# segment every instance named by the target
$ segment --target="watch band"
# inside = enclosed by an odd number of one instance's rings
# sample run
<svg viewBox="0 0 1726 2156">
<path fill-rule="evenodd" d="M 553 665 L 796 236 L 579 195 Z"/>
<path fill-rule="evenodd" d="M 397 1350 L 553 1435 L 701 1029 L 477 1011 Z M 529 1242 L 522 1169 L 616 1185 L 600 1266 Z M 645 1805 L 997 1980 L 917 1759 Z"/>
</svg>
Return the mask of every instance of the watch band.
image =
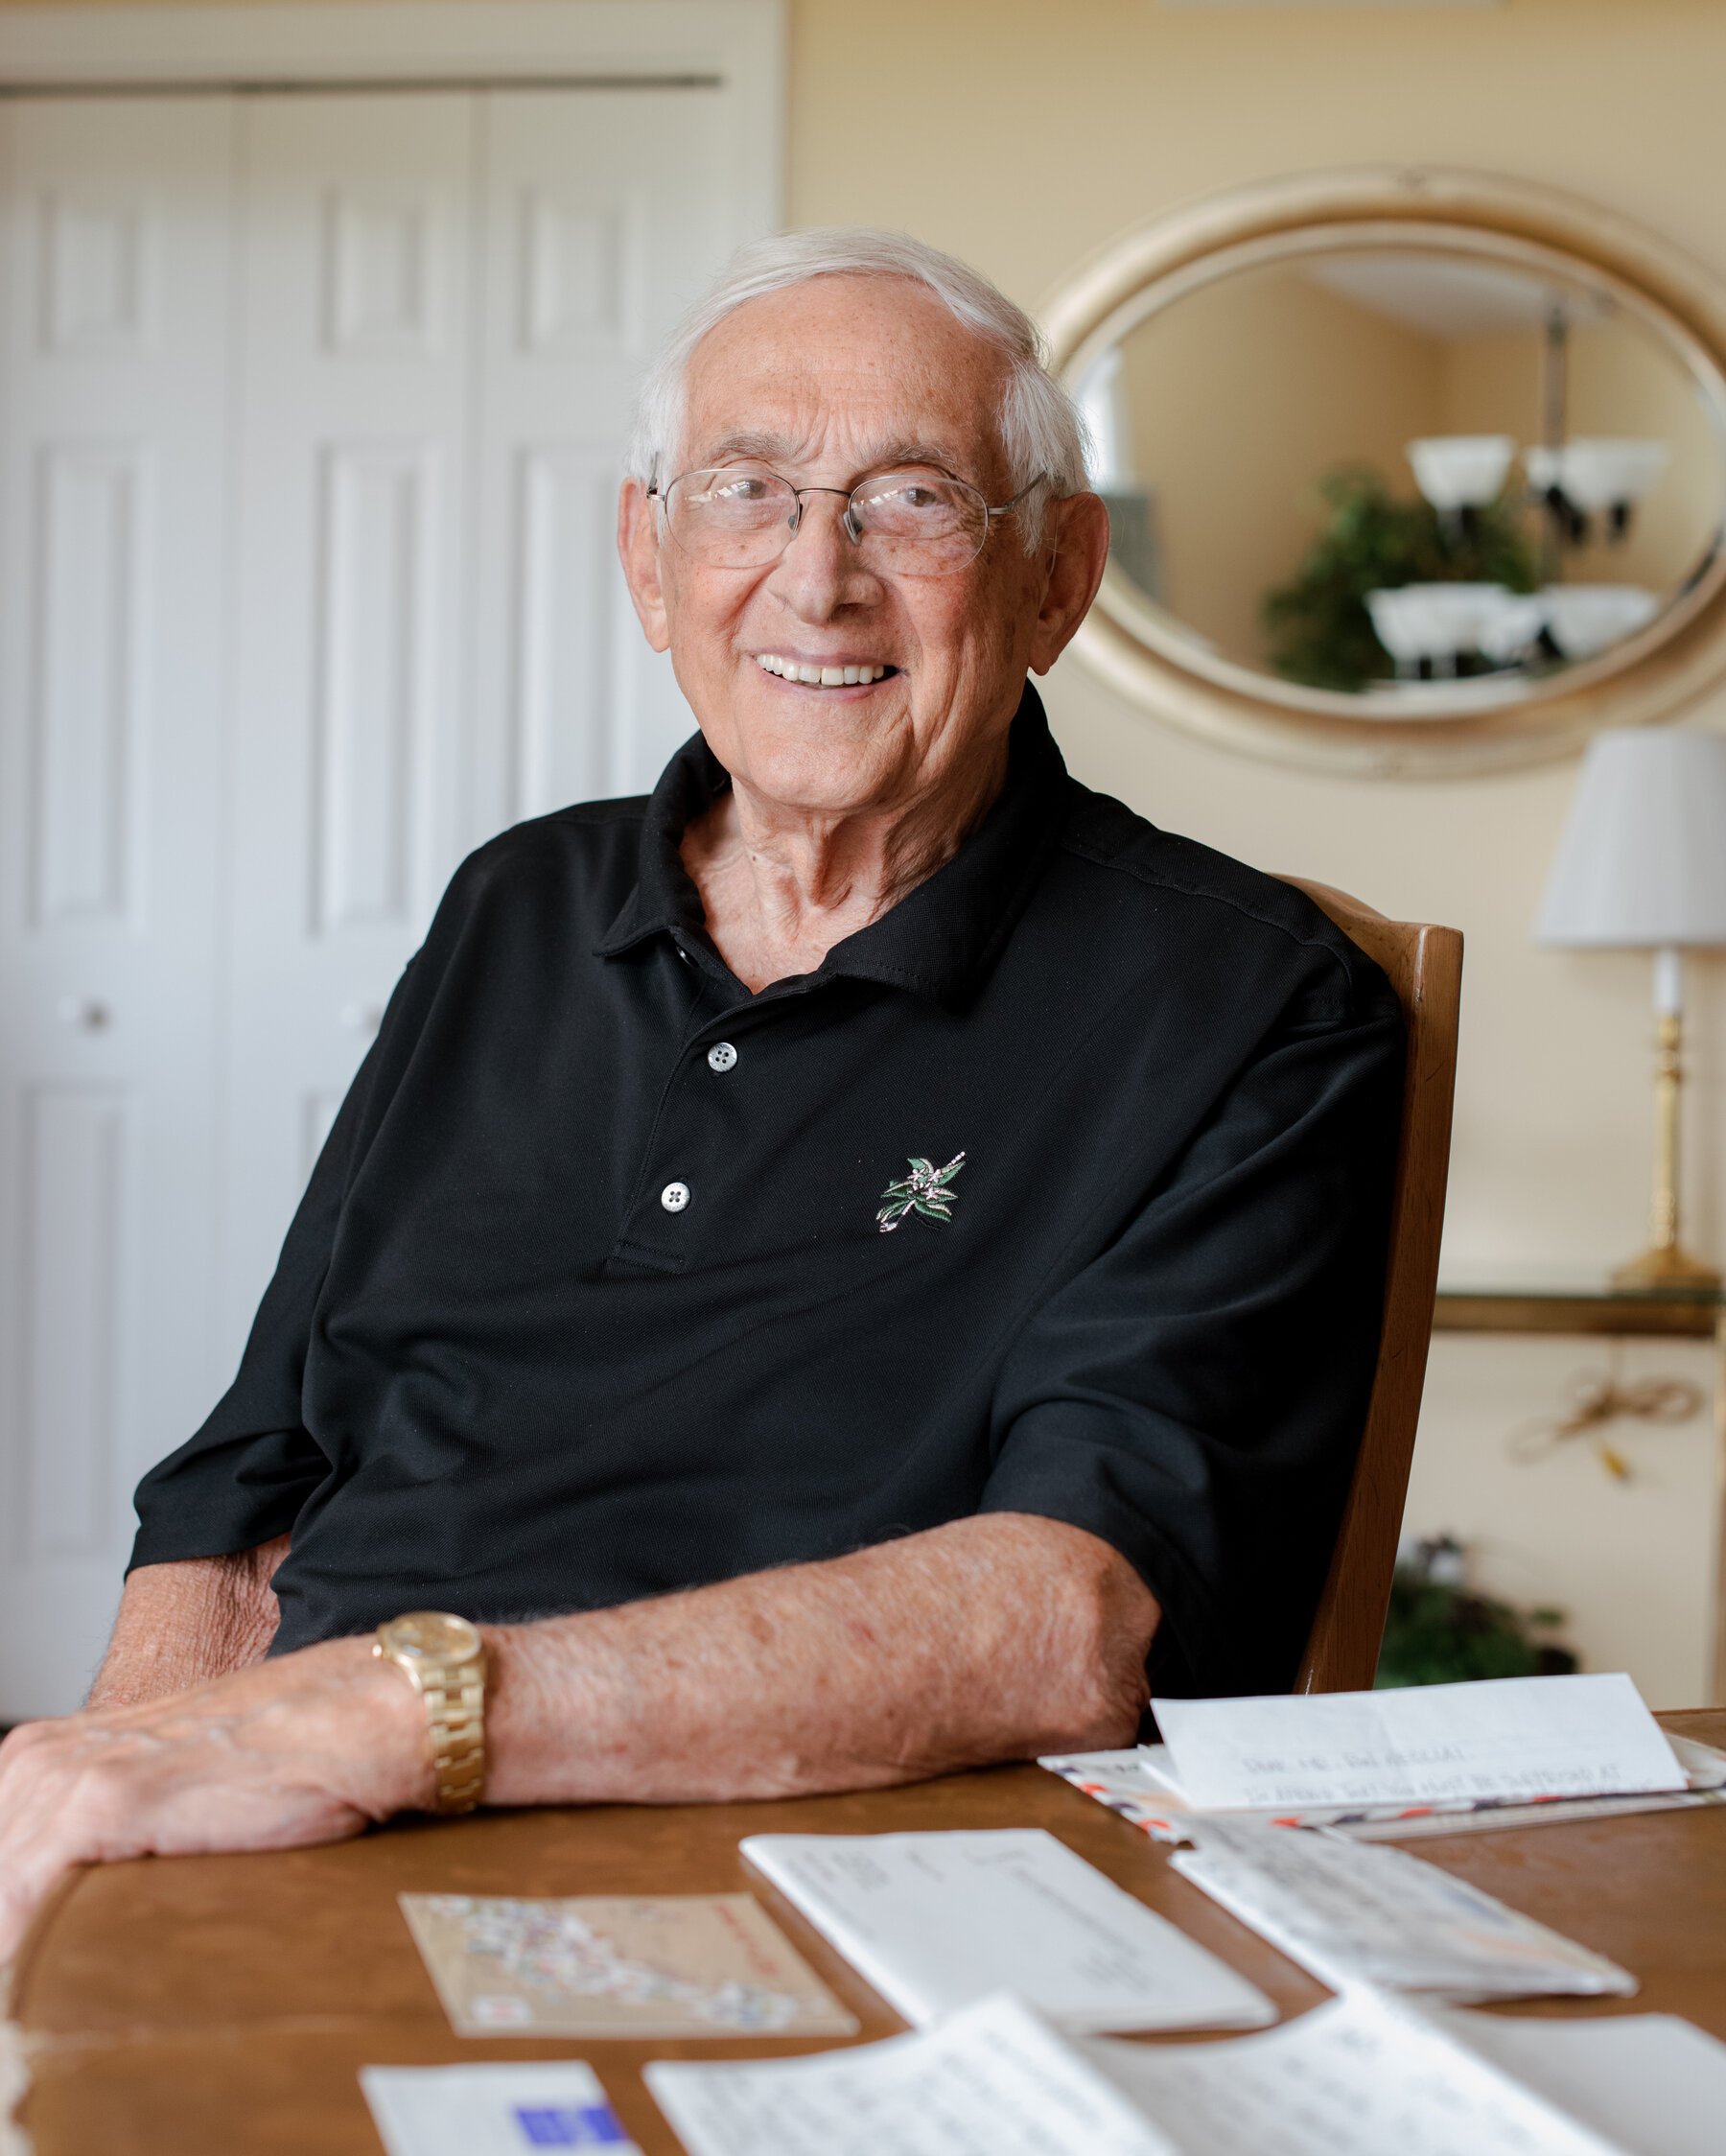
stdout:
<svg viewBox="0 0 1726 2156">
<path fill-rule="evenodd" d="M 397 1664 L 420 1694 L 426 1709 L 435 1785 L 433 1809 L 440 1814 L 461 1814 L 474 1810 L 483 1794 L 485 1769 L 483 1715 L 486 1668 L 485 1650 L 476 1628 L 461 1618 L 440 1612 L 412 1612 L 380 1626 L 373 1652 Z"/>
<path fill-rule="evenodd" d="M 485 1776 L 483 1727 L 483 1672 L 441 1669 L 424 1674 L 420 1687 L 426 1705 L 432 1749 L 437 1812 L 455 1814 L 475 1810 L 482 1794 Z"/>
</svg>

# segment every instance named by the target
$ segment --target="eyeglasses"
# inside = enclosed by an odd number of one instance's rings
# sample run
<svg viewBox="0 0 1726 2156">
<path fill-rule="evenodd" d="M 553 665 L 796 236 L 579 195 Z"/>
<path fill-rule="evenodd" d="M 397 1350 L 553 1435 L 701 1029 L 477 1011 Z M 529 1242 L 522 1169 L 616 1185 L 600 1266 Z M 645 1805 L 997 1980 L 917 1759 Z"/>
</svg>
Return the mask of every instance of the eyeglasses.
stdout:
<svg viewBox="0 0 1726 2156">
<path fill-rule="evenodd" d="M 707 565 L 738 570 L 769 566 L 782 555 L 803 521 L 805 496 L 813 493 L 835 494 L 847 503 L 841 522 L 864 567 L 876 574 L 940 577 L 964 570 L 981 553 L 993 520 L 1011 514 L 1047 476 L 1040 474 L 1004 504 L 991 506 L 980 491 L 964 481 L 927 471 L 891 473 L 863 480 L 851 490 L 813 486 L 799 487 L 765 467 L 738 465 L 684 473 L 662 490 L 652 485 L 670 535 L 684 551 Z"/>
</svg>

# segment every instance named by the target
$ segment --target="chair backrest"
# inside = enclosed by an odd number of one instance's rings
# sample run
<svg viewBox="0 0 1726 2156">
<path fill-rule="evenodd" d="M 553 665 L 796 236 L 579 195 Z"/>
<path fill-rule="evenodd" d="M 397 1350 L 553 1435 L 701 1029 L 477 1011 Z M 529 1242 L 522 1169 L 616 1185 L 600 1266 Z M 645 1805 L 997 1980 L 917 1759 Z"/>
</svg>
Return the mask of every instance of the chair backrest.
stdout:
<svg viewBox="0 0 1726 2156">
<path fill-rule="evenodd" d="M 1394 1180 L 1380 1350 L 1362 1440 L 1333 1557 L 1294 1687 L 1300 1693 L 1365 1689 L 1372 1685 L 1386 1620 L 1432 1330 L 1451 1139 L 1463 938 L 1456 928 L 1391 921 L 1337 889 L 1289 877 L 1353 943 L 1384 969 L 1403 1007 L 1407 1045 L 1402 1118 Z"/>
</svg>

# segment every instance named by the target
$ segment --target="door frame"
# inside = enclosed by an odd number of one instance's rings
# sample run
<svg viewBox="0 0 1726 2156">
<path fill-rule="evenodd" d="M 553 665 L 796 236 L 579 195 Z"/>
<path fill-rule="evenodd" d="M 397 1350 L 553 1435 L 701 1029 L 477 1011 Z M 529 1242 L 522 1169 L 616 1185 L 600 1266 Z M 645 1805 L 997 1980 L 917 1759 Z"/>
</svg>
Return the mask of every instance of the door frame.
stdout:
<svg viewBox="0 0 1726 2156">
<path fill-rule="evenodd" d="M 711 86 L 732 104 L 731 179 L 759 230 L 782 224 L 787 0 L 272 0 L 257 4 L 0 7 L 0 96 L 325 91 L 341 86 L 376 89 Z"/>
</svg>

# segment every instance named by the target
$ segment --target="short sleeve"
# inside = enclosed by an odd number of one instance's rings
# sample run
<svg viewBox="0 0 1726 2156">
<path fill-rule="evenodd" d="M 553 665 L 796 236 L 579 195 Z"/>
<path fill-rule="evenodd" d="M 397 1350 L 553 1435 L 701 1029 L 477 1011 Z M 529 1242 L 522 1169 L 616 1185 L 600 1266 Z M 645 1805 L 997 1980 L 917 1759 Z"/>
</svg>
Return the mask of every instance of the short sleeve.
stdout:
<svg viewBox="0 0 1726 2156">
<path fill-rule="evenodd" d="M 1395 997 L 1381 973 L 1363 964 L 1341 1017 L 1301 1019 L 1299 1005 L 1266 1042 L 1115 1243 L 1055 1293 L 1029 1324 L 1004 1365 L 993 1409 L 994 1460 L 981 1507 L 1060 1518 L 1108 1540 L 1138 1569 L 1165 1612 L 1150 1666 L 1154 1693 L 1217 1695 L 1286 1690 L 1293 1678 L 1328 1562 L 1369 1398 L 1380 1327 L 1389 1200 L 1400 1110 L 1403 1032 Z"/>
<path fill-rule="evenodd" d="M 330 1471 L 330 1463 L 301 1420 L 301 1392 L 315 1312 L 325 1278 L 345 1194 L 368 1124 L 381 1072 L 403 1027 L 402 1005 L 411 965 L 395 992 L 380 1032 L 344 1099 L 286 1237 L 277 1267 L 258 1310 L 234 1383 L 198 1433 L 146 1474 L 133 1496 L 140 1524 L 128 1567 L 244 1551 L 292 1530 L 301 1510 Z"/>
</svg>

